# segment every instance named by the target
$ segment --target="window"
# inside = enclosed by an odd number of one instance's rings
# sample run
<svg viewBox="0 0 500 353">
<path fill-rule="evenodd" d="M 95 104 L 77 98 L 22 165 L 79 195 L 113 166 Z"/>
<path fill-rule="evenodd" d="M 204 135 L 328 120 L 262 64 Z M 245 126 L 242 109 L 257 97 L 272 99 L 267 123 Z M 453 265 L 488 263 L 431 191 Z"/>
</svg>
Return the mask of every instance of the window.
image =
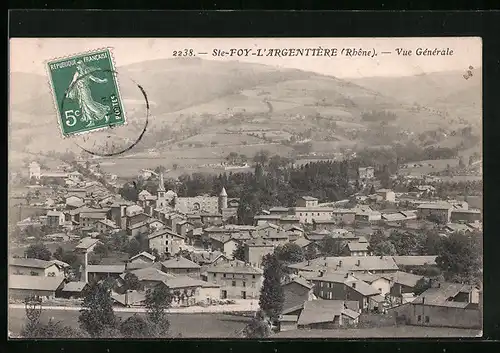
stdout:
<svg viewBox="0 0 500 353">
<path fill-rule="evenodd" d="M 235 287 L 236 285 L 236 281 L 232 281 L 232 286 Z"/>
<path fill-rule="evenodd" d="M 252 278 L 255 279 L 257 277 L 254 275 L 252 275 Z"/>
<path fill-rule="evenodd" d="M 425 316 L 425 323 L 429 323 L 430 321 L 430 317 L 429 316 Z"/>
<path fill-rule="evenodd" d="M 243 287 L 246 287 L 246 283 L 244 280 L 242 283 Z"/>
<path fill-rule="evenodd" d="M 418 315 L 417 320 L 419 322 L 421 322 L 421 315 Z"/>
<path fill-rule="evenodd" d="M 322 297 L 323 299 L 324 293 L 323 291 L 322 291 L 320 291 L 320 297 Z"/>
<path fill-rule="evenodd" d="M 226 278 L 226 274 L 223 274 L 223 277 Z"/>
<path fill-rule="evenodd" d="M 251 284 L 252 288 L 254 288 L 256 287 L 256 283 L 254 282 L 252 282 L 252 286 Z"/>
<path fill-rule="evenodd" d="M 216 278 L 216 273 L 215 274 L 214 272 L 213 277 Z"/>
</svg>

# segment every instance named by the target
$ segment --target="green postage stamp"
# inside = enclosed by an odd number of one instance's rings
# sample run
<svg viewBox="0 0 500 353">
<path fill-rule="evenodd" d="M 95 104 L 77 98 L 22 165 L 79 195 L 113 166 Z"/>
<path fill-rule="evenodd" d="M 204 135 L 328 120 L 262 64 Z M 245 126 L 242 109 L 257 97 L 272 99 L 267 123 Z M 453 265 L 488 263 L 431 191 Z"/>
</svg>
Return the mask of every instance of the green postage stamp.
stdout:
<svg viewBox="0 0 500 353">
<path fill-rule="evenodd" d="M 114 126 L 124 125 L 126 120 L 110 49 L 101 49 L 90 52 L 70 56 L 60 59 L 49 61 L 47 65 L 52 89 L 58 112 L 59 122 L 63 135 L 67 137 Z"/>
</svg>

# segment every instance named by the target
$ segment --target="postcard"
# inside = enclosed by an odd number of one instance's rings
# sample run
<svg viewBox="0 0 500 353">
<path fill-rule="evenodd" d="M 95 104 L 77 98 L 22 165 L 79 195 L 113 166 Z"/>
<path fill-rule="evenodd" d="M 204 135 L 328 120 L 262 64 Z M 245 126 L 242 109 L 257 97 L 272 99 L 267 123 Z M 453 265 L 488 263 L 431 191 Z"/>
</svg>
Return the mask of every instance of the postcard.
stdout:
<svg viewBox="0 0 500 353">
<path fill-rule="evenodd" d="M 476 37 L 407 38 L 10 38 L 9 89 L 9 227 L 8 326 L 10 339 L 171 338 L 359 338 L 481 337 L 483 303 L 482 258 L 482 40 Z"/>
</svg>

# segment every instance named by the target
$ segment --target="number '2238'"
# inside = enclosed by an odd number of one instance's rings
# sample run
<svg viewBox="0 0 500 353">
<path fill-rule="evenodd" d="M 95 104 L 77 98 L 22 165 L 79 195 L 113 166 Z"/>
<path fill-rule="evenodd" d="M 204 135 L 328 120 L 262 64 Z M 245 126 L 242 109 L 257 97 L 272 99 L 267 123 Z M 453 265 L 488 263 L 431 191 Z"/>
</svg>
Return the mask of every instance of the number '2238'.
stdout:
<svg viewBox="0 0 500 353">
<path fill-rule="evenodd" d="M 182 49 L 184 50 L 174 51 L 173 52 L 173 56 L 175 57 L 190 56 L 194 56 L 194 50 L 192 49 Z"/>
</svg>

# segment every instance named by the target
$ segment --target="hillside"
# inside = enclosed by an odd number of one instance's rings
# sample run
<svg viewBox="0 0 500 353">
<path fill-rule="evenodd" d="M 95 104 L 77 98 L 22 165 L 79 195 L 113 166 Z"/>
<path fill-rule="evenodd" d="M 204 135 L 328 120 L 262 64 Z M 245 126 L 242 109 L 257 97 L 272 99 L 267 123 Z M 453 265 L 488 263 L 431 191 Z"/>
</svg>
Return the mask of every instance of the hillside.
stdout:
<svg viewBox="0 0 500 353">
<path fill-rule="evenodd" d="M 352 82 L 310 72 L 237 62 L 220 62 L 197 59 L 165 59 L 149 61 L 117 68 L 118 78 L 128 114 L 132 120 L 144 111 L 141 95 L 134 81 L 143 87 L 151 104 L 148 130 L 142 142 L 129 153 L 138 156 L 151 149 L 174 160 L 178 158 L 192 158 L 201 152 L 213 159 L 221 159 L 233 150 L 248 156 L 264 148 L 289 155 L 293 150 L 289 145 L 290 141 L 314 140 L 311 152 L 335 152 L 343 148 L 362 148 L 367 146 L 388 145 L 415 139 L 421 132 L 454 128 L 449 122 L 457 119 L 456 126 L 460 127 L 464 124 L 457 117 L 457 109 L 467 113 L 467 117 L 476 116 L 474 102 L 478 100 L 475 83 L 471 79 L 469 87 L 454 84 L 455 77 L 446 72 L 408 78 L 369 78 Z M 79 151 L 70 139 L 62 139 L 59 134 L 53 101 L 45 78 L 41 75 L 12 73 L 10 88 L 11 94 L 10 139 L 12 149 L 38 151 Z M 418 108 L 407 98 L 412 95 L 433 101 L 434 110 Z M 445 119 L 440 114 L 440 109 L 450 112 Z"/>
</svg>

